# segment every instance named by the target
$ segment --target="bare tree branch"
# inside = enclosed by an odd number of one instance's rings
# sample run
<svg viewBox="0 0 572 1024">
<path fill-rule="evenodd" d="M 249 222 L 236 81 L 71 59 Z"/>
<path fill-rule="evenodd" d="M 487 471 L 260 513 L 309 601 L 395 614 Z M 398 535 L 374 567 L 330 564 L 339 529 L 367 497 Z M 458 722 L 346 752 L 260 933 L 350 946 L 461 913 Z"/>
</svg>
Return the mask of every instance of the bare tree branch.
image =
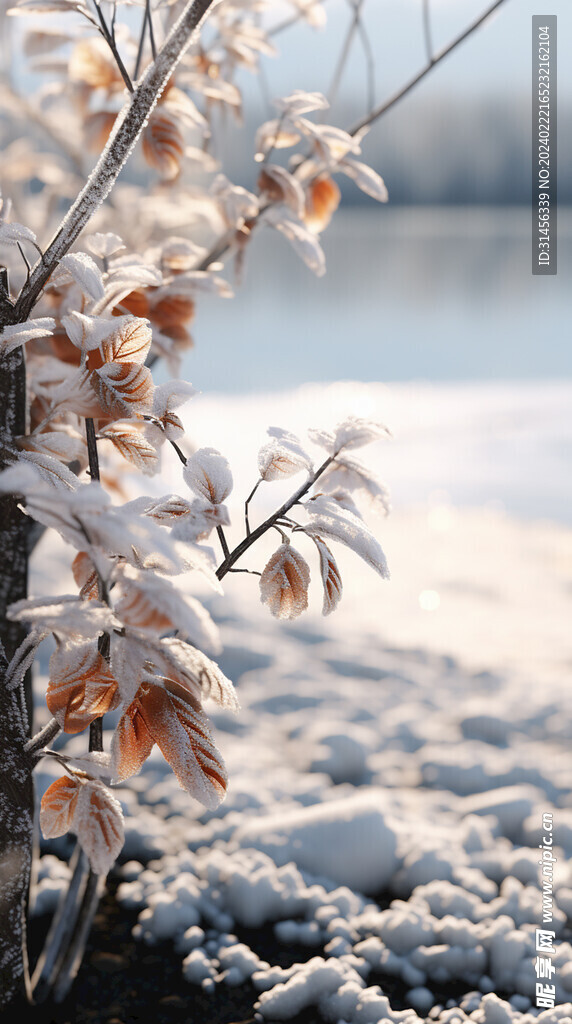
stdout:
<svg viewBox="0 0 572 1024">
<path fill-rule="evenodd" d="M 349 129 L 349 134 L 354 136 L 361 130 L 377 121 L 390 109 L 394 106 L 406 95 L 431 71 L 446 57 L 493 14 L 506 0 L 496 0 L 459 35 L 450 43 L 433 56 L 417 75 L 416 75 L 386 101 L 372 111 Z"/>
</svg>

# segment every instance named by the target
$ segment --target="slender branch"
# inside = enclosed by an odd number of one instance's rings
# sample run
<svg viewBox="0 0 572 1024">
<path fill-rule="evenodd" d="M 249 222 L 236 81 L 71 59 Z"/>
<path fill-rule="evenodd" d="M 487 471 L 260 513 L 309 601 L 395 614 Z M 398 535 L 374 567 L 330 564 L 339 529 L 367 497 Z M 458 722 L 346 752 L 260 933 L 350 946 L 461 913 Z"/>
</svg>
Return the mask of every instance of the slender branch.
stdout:
<svg viewBox="0 0 572 1024">
<path fill-rule="evenodd" d="M 349 130 L 349 134 L 354 136 L 364 128 L 372 124 L 380 118 L 414 88 L 434 68 L 458 46 L 466 39 L 503 4 L 506 0 L 496 0 L 459 35 L 450 43 L 433 56 L 431 60 L 411 79 L 400 89 L 387 100 L 359 121 Z"/>
<path fill-rule="evenodd" d="M 428 64 L 432 65 L 434 62 L 431 30 L 430 9 L 430 0 L 422 0 L 423 4 L 423 27 L 426 51 L 427 59 Z"/>
<path fill-rule="evenodd" d="M 76 199 L 41 259 L 35 264 L 29 283 L 22 290 L 13 310 L 2 309 L 0 324 L 24 322 L 28 317 L 43 288 L 61 258 L 70 248 L 95 211 L 109 194 L 141 133 L 167 82 L 208 12 L 220 0 L 189 0 L 154 62 L 149 67 L 116 121 L 108 141 L 88 181 Z"/>
<path fill-rule="evenodd" d="M 226 559 L 230 556 L 230 551 L 223 528 L 220 524 L 217 528 L 217 533 L 223 552 L 224 558 Z"/>
<path fill-rule="evenodd" d="M 89 463 L 89 471 L 92 481 L 100 481 L 99 461 L 97 449 L 97 444 L 96 435 L 93 418 L 88 417 L 85 421 L 86 435 Z"/>
<path fill-rule="evenodd" d="M 224 560 L 216 571 L 217 578 L 221 580 L 231 570 L 234 565 L 247 550 L 262 536 L 271 528 L 306 494 L 321 475 L 336 457 L 337 453 L 327 458 L 322 464 L 281 507 L 258 527 L 247 535 Z"/>
<path fill-rule="evenodd" d="M 250 535 L 249 512 L 249 505 L 262 481 L 261 477 L 257 482 L 253 488 L 251 492 L 245 501 L 244 512 L 245 523 L 246 533 L 248 537 Z"/>
<path fill-rule="evenodd" d="M 353 7 L 353 16 L 347 32 L 333 77 L 328 96 L 330 106 L 334 103 L 348 58 L 350 53 L 353 40 L 359 26 L 361 10 L 364 0 L 355 0 Z"/>
<path fill-rule="evenodd" d="M 94 0 L 95 5 L 100 24 L 100 31 L 111 50 L 118 69 L 129 92 L 133 94 L 133 84 L 120 55 L 116 44 L 114 30 L 109 29 L 106 22 L 98 0 Z"/>
</svg>

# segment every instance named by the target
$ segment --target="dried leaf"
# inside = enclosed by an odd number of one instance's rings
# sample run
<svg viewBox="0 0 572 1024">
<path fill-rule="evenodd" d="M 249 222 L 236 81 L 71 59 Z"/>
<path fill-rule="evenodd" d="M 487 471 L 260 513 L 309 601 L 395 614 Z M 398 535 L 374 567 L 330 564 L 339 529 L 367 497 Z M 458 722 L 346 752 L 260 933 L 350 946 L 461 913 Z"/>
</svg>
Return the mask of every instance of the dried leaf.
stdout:
<svg viewBox="0 0 572 1024">
<path fill-rule="evenodd" d="M 321 233 L 328 225 L 341 200 L 341 192 L 335 181 L 327 175 L 322 175 L 314 180 L 307 189 L 306 196 L 305 210 L 303 216 L 304 222 L 312 232 Z"/>
<path fill-rule="evenodd" d="M 127 315 L 108 321 L 110 332 L 101 343 L 100 348 L 102 358 L 105 363 L 144 363 L 149 351 L 152 341 L 152 333 L 148 319 Z"/>
<path fill-rule="evenodd" d="M 231 492 L 233 484 L 232 476 L 228 461 L 215 448 L 203 448 L 196 451 L 187 461 L 183 471 L 183 476 L 189 488 L 200 497 L 215 505 L 222 503 Z"/>
<path fill-rule="evenodd" d="M 45 792 L 41 800 L 40 817 L 40 827 L 45 839 L 56 838 L 68 832 L 71 826 L 77 805 L 79 790 L 79 784 L 77 780 L 66 777 L 61 777 L 53 782 Z"/>
<path fill-rule="evenodd" d="M 292 476 L 303 470 L 312 471 L 312 463 L 309 457 L 302 448 L 298 439 L 294 435 L 276 428 L 270 428 L 269 433 L 276 432 L 272 440 L 260 449 L 258 456 L 258 466 L 261 478 L 268 482 Z"/>
<path fill-rule="evenodd" d="M 144 434 L 145 425 L 132 421 L 115 421 L 114 423 L 101 429 L 97 437 L 109 440 L 125 459 L 132 463 L 138 469 L 146 475 L 151 476 L 159 470 L 159 456 L 157 450 Z"/>
<path fill-rule="evenodd" d="M 123 846 L 124 840 L 124 830 L 123 815 L 120 803 L 103 783 L 97 780 L 89 780 L 81 784 L 73 821 L 73 828 L 94 872 L 99 875 L 105 876 L 113 865 Z"/>
<path fill-rule="evenodd" d="M 153 112 L 143 133 L 142 142 L 143 154 L 147 163 L 158 171 L 164 180 L 171 181 L 179 176 L 184 155 L 184 139 L 175 117 L 167 112 L 162 107 Z"/>
<path fill-rule="evenodd" d="M 380 202 L 384 203 L 388 201 L 388 193 L 384 182 L 380 175 L 367 165 L 352 158 L 348 157 L 339 163 L 339 170 L 352 179 L 363 192 Z"/>
<path fill-rule="evenodd" d="M 391 433 L 387 427 L 379 422 L 350 416 L 336 427 L 333 432 L 316 429 L 309 430 L 308 434 L 312 441 L 324 448 L 331 454 L 336 455 L 343 449 L 353 449 L 361 447 L 385 437 L 391 437 Z"/>
<path fill-rule="evenodd" d="M 158 687 L 150 687 L 150 692 L 141 696 L 142 712 L 148 729 L 172 768 L 181 786 L 207 807 L 213 809 L 219 805 L 226 792 L 227 774 L 220 754 L 212 740 L 207 717 L 189 699 L 189 694 L 181 695 L 181 691 L 172 685 L 169 692 Z"/>
<path fill-rule="evenodd" d="M 381 575 L 386 580 L 390 576 L 385 556 L 378 542 L 363 521 L 358 518 L 349 510 L 344 508 L 329 495 L 320 494 L 315 498 L 305 502 L 304 506 L 310 517 L 309 525 L 304 528 L 305 532 L 311 536 L 327 537 L 340 542 L 349 547 Z"/>
<path fill-rule="evenodd" d="M 150 369 L 135 362 L 126 362 L 120 363 L 110 362 L 92 372 L 90 376 L 91 385 L 102 407 L 114 419 L 120 419 L 151 412 L 154 386 Z"/>
<path fill-rule="evenodd" d="M 2 358 L 14 350 L 28 341 L 37 338 L 43 338 L 51 335 L 56 327 L 56 323 L 54 319 L 49 317 L 32 319 L 20 324 L 5 326 L 0 335 L 0 358 Z"/>
<path fill-rule="evenodd" d="M 80 732 L 95 719 L 103 715 L 117 705 L 117 683 L 106 662 L 98 651 L 97 642 L 91 641 L 80 643 L 70 641 L 58 645 L 50 660 L 49 679 L 46 700 L 50 712 L 65 732 L 72 734 Z"/>
<path fill-rule="evenodd" d="M 91 256 L 83 252 L 67 254 L 60 259 L 57 272 L 52 276 L 50 283 L 57 285 L 60 279 L 62 270 L 68 274 L 79 286 L 83 294 L 88 298 L 97 301 L 104 296 L 104 288 L 101 272 Z"/>
<path fill-rule="evenodd" d="M 78 552 L 72 563 L 72 572 L 76 583 L 80 590 L 80 598 L 84 600 L 95 600 L 99 599 L 99 583 L 97 570 L 92 560 L 86 552 Z"/>
<path fill-rule="evenodd" d="M 286 215 L 278 207 L 269 207 L 261 216 L 261 220 L 269 224 L 284 235 L 307 266 L 318 276 L 322 276 L 325 272 L 325 258 L 324 253 L 316 236 L 304 223 Z"/>
<path fill-rule="evenodd" d="M 114 782 L 121 782 L 139 772 L 151 752 L 155 742 L 148 728 L 142 712 L 140 700 L 136 697 L 122 715 L 113 735 L 111 746 L 112 764 L 112 775 Z M 147 711 L 152 717 L 152 704 Z"/>
<path fill-rule="evenodd" d="M 308 607 L 308 588 L 310 580 L 310 571 L 307 563 L 301 554 L 288 543 L 283 543 L 272 556 L 268 562 L 260 578 L 260 587 L 261 601 L 266 604 L 274 617 L 282 619 L 295 619 Z"/>
<path fill-rule="evenodd" d="M 320 569 L 324 590 L 322 614 L 327 615 L 334 611 L 341 599 L 342 593 L 342 583 L 340 574 L 334 556 L 323 540 L 317 536 L 312 537 L 318 549 L 320 557 Z"/>
</svg>

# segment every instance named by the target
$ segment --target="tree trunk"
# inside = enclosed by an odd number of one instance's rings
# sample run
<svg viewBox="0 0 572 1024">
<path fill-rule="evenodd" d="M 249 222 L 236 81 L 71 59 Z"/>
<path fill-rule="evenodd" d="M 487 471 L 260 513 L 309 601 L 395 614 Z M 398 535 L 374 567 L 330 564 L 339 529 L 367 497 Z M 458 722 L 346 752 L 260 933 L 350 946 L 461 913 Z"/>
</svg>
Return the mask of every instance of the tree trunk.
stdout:
<svg viewBox="0 0 572 1024">
<path fill-rule="evenodd" d="M 28 520 L 12 496 L 1 496 L 0 501 L 0 866 L 0 1007 L 6 1005 L 25 988 L 25 917 L 32 859 L 34 800 L 30 760 L 24 756 L 24 745 L 31 732 L 31 687 L 29 683 L 25 694 L 21 687 L 9 691 L 6 686 L 6 667 L 25 635 L 21 626 L 7 621 L 6 610 L 11 603 L 26 597 Z M 11 462 L 10 451 L 13 437 L 26 432 L 26 384 L 24 356 L 21 350 L 16 350 L 0 362 L 0 469 Z"/>
</svg>

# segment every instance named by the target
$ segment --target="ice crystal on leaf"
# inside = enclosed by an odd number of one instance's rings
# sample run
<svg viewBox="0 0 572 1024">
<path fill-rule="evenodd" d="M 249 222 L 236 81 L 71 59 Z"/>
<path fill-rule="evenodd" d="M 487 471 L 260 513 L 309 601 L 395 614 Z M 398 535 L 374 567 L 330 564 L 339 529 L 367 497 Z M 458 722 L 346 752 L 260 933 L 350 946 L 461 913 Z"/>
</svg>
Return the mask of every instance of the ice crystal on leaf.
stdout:
<svg viewBox="0 0 572 1024">
<path fill-rule="evenodd" d="M 40 825 L 45 838 L 55 838 L 66 833 L 70 829 L 76 833 L 80 844 L 87 856 L 94 873 L 105 876 L 115 861 L 123 845 L 124 837 L 123 815 L 119 802 L 101 781 L 87 777 L 82 773 L 76 773 L 73 778 L 62 777 L 51 784 L 42 798 L 40 814 Z"/>
<path fill-rule="evenodd" d="M 342 449 L 353 449 L 361 447 L 385 437 L 391 437 L 390 432 L 386 426 L 377 422 L 355 417 L 349 417 L 338 425 L 333 432 L 317 429 L 313 429 L 308 432 L 312 441 L 333 455 L 337 455 Z"/>
<path fill-rule="evenodd" d="M 385 579 L 390 578 L 385 556 L 379 544 L 365 523 L 348 509 L 341 506 L 332 496 L 320 494 L 304 503 L 304 507 L 309 517 L 309 522 L 303 530 L 311 536 L 326 537 L 338 541 L 351 549 Z"/>
<path fill-rule="evenodd" d="M 101 272 L 91 256 L 82 252 L 69 253 L 60 259 L 57 270 L 52 276 L 50 283 L 56 287 L 67 281 L 68 277 L 74 280 L 79 286 L 84 296 L 88 299 L 96 301 L 104 297 L 104 286 Z"/>
<path fill-rule="evenodd" d="M 274 617 L 282 619 L 295 619 L 308 607 L 308 588 L 310 580 L 310 571 L 307 563 L 301 554 L 289 543 L 283 543 L 270 558 L 260 578 L 260 592 L 262 602 L 267 606 Z"/>
<path fill-rule="evenodd" d="M 260 475 L 263 480 L 268 482 L 289 477 L 303 470 L 311 472 L 312 468 L 312 463 L 309 455 L 305 452 L 296 436 L 280 428 L 269 428 L 267 432 L 271 435 L 272 440 L 261 448 L 258 455 L 258 466 Z"/>
<path fill-rule="evenodd" d="M 212 741 L 208 721 L 196 699 L 176 682 L 165 680 L 163 687 L 145 683 L 121 718 L 112 741 L 112 763 L 115 780 L 121 781 L 138 771 L 156 743 L 173 770 L 181 786 L 208 808 L 216 808 L 225 795 L 227 782 L 227 773 L 220 754 Z"/>
<path fill-rule="evenodd" d="M 214 505 L 222 504 L 231 492 L 233 484 L 232 474 L 227 459 L 214 448 L 207 447 L 197 450 L 187 461 L 183 471 L 184 480 L 192 491 L 200 497 Z"/>
<path fill-rule="evenodd" d="M 312 536 L 318 550 L 320 558 L 320 569 L 324 591 L 323 604 L 322 611 L 323 615 L 328 615 L 337 608 L 342 595 L 342 580 L 334 556 L 323 540 L 317 536 Z"/>
</svg>

